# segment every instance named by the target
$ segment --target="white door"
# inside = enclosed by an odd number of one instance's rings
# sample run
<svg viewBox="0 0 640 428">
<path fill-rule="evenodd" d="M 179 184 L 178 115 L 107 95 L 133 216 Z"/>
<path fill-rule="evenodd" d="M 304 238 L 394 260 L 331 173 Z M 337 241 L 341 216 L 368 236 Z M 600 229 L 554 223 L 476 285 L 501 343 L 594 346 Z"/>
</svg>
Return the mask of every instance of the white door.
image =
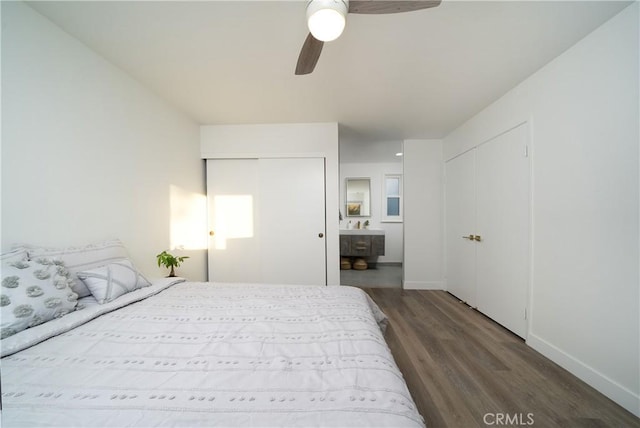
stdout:
<svg viewBox="0 0 640 428">
<path fill-rule="evenodd" d="M 468 237 L 476 234 L 475 215 L 475 150 L 471 150 L 447 162 L 445 166 L 446 185 L 445 189 L 446 207 L 446 241 L 447 251 L 446 255 L 447 265 L 447 291 L 474 308 L 476 304 L 476 242 Z"/>
<path fill-rule="evenodd" d="M 478 147 L 476 155 L 476 234 L 481 236 L 481 241 L 477 243 L 477 275 L 477 307 L 482 312 L 520 336 L 525 338 L 527 327 L 525 310 L 527 302 L 529 270 L 529 184 L 530 170 L 527 143 L 527 128 L 526 124 L 511 130 Z"/>
<path fill-rule="evenodd" d="M 259 159 L 207 160 L 207 184 L 208 218 L 210 234 L 208 253 L 208 281 L 235 282 L 260 282 L 262 278 L 260 263 L 259 231 L 256 225 L 259 189 Z"/>
<path fill-rule="evenodd" d="M 325 205 L 324 191 L 325 171 L 324 158 L 289 158 L 275 159 L 207 160 L 207 190 L 211 236 L 209 248 L 209 280 L 223 282 L 247 282 L 293 284 L 326 284 Z"/>
<path fill-rule="evenodd" d="M 325 167 L 323 158 L 300 158 L 298 159 L 265 159 L 260 161 L 260 177 L 261 181 L 260 194 L 260 218 L 262 266 L 262 281 L 269 283 L 304 284 L 326 285 L 325 206 Z"/>
</svg>

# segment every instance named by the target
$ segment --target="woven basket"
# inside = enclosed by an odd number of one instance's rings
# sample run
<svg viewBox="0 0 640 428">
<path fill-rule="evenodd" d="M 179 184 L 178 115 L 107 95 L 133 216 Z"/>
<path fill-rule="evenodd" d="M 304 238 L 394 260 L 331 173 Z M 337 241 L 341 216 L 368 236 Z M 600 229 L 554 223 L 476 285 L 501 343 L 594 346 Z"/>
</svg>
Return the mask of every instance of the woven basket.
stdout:
<svg viewBox="0 0 640 428">
<path fill-rule="evenodd" d="M 351 268 L 351 264 L 350 259 L 346 257 L 342 257 L 341 259 L 340 266 L 341 270 L 350 270 Z"/>
<path fill-rule="evenodd" d="M 358 270 L 365 270 L 368 268 L 368 264 L 367 263 L 364 259 L 360 258 L 359 258 L 355 260 L 353 264 L 353 269 Z"/>
</svg>

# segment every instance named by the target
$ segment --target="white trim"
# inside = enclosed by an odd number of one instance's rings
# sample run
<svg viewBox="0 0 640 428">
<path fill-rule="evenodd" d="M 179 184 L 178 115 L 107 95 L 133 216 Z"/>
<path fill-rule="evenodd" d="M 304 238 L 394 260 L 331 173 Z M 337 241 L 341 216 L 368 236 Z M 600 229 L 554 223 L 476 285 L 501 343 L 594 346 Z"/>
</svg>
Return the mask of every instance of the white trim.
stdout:
<svg viewBox="0 0 640 428">
<path fill-rule="evenodd" d="M 528 288 L 526 308 L 526 332 L 524 338 L 527 342 L 532 329 L 534 316 L 534 288 L 535 284 L 534 277 L 534 261 L 535 238 L 535 212 L 534 208 L 535 186 L 535 142 L 534 137 L 535 133 L 534 124 L 534 119 L 531 114 L 524 123 L 527 128 L 527 153 L 529 160 L 529 249 L 529 257 Z"/>
<path fill-rule="evenodd" d="M 640 417 L 640 396 L 579 360 L 563 351 L 557 347 L 541 338 L 532 332 L 529 333 L 526 343 L 532 348 L 539 352 L 588 384 L 635 415 Z"/>
</svg>

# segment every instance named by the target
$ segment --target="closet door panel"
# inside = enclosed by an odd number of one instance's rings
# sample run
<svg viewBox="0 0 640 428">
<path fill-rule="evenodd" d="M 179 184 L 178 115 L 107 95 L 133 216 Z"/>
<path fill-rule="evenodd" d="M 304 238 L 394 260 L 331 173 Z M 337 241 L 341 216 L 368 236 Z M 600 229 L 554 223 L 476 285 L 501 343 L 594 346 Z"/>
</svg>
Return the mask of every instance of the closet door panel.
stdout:
<svg viewBox="0 0 640 428">
<path fill-rule="evenodd" d="M 476 220 L 477 224 L 476 233 L 483 238 L 477 245 L 477 304 L 479 310 L 520 336 L 525 337 L 526 329 L 525 311 L 527 302 L 529 270 L 529 182 L 530 171 L 527 149 L 527 128 L 526 124 L 511 130 L 478 147 L 476 155 L 476 195 L 477 205 Z"/>
<path fill-rule="evenodd" d="M 262 277 L 259 262 L 261 258 L 260 233 L 257 223 L 259 216 L 259 159 L 226 159 L 224 160 L 207 160 L 207 189 L 209 229 L 213 235 L 209 238 L 208 265 L 208 281 L 233 282 L 239 281 L 250 282 L 260 282 Z"/>
<path fill-rule="evenodd" d="M 326 281 L 325 214 L 324 184 L 325 180 L 324 158 L 297 158 L 295 159 L 262 159 L 260 163 L 261 186 L 260 191 L 261 207 L 260 228 L 262 235 L 262 264 L 263 282 L 273 283 L 325 285 Z"/>
<path fill-rule="evenodd" d="M 210 229 L 211 233 L 209 247 L 209 281 L 326 285 L 326 274 L 324 158 L 285 158 L 279 159 L 235 159 L 207 160 L 207 191 Z"/>
<path fill-rule="evenodd" d="M 447 291 L 474 308 L 476 305 L 476 243 L 472 240 L 464 237 L 475 233 L 475 150 L 471 150 L 447 162 L 445 166 L 446 182 L 445 190 L 446 206 L 446 223 Z"/>
</svg>

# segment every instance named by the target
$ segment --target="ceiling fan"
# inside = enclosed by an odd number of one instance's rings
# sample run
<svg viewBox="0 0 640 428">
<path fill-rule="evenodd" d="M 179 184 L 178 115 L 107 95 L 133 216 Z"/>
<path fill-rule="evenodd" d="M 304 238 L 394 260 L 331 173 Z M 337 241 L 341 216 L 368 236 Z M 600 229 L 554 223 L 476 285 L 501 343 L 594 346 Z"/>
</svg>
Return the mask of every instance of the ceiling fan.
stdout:
<svg viewBox="0 0 640 428">
<path fill-rule="evenodd" d="M 368 14 L 385 14 L 407 12 L 435 7 L 440 4 L 442 0 L 415 0 L 411 1 L 395 0 L 309 0 L 307 7 L 307 19 L 310 32 L 303 45 L 299 56 L 295 72 L 296 75 L 303 75 L 311 73 L 316 65 L 325 42 L 335 40 L 342 32 L 345 26 L 347 13 Z"/>
</svg>

